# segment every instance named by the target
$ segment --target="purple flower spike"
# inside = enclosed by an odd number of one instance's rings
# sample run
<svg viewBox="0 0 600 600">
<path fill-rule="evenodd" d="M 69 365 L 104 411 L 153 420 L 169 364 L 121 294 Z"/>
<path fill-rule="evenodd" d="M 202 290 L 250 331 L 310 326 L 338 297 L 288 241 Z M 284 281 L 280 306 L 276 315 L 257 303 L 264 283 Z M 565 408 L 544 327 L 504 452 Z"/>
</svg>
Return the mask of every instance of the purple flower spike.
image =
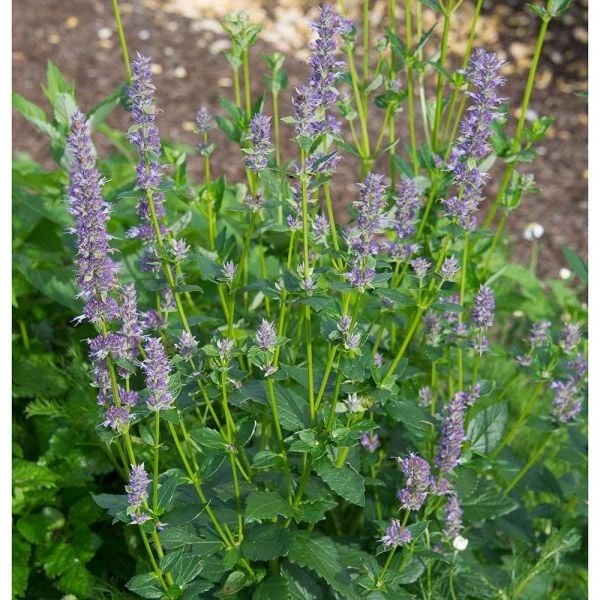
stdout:
<svg viewBox="0 0 600 600">
<path fill-rule="evenodd" d="M 143 463 L 136 465 L 132 465 L 129 478 L 129 483 L 125 488 L 128 494 L 127 498 L 129 506 L 134 509 L 138 509 L 140 507 L 147 501 L 148 497 L 147 489 L 150 483 L 148 476 Z"/>
<path fill-rule="evenodd" d="M 125 357 L 131 360 L 136 360 L 138 355 L 138 347 L 142 340 L 142 329 L 137 304 L 137 296 L 134 284 L 128 284 L 124 286 L 121 297 L 121 319 L 122 325 L 120 334 L 124 337 L 125 352 Z"/>
<path fill-rule="evenodd" d="M 447 416 L 443 426 L 441 440 L 440 449 L 435 459 L 435 463 L 439 468 L 442 473 L 448 473 L 454 469 L 459 463 L 462 444 L 465 439 L 464 420 L 465 407 L 464 392 L 457 392 L 447 406 Z"/>
<path fill-rule="evenodd" d="M 373 453 L 380 447 L 380 443 L 379 438 L 377 433 L 368 434 L 370 433 L 364 433 L 360 438 L 360 443 L 363 448 L 369 453 Z"/>
<path fill-rule="evenodd" d="M 168 410 L 172 407 L 174 400 L 168 389 L 169 376 L 171 369 L 170 365 L 166 357 L 164 347 L 160 338 L 149 338 L 145 347 L 146 358 L 142 363 L 142 368 L 146 374 L 146 382 L 149 394 L 146 402 L 149 410 Z"/>
<path fill-rule="evenodd" d="M 127 408 L 120 406 L 113 406 L 115 405 L 109 407 L 105 414 L 105 419 L 103 423 L 104 427 L 109 427 L 116 430 L 122 430 L 128 425 L 130 420 L 132 417 Z"/>
<path fill-rule="evenodd" d="M 196 116 L 197 132 L 201 134 L 207 133 L 212 127 L 212 123 L 213 119 L 208 110 L 204 105 L 198 111 Z"/>
<path fill-rule="evenodd" d="M 481 286 L 479 291 L 475 297 L 473 303 L 473 307 L 471 315 L 473 326 L 481 328 L 488 328 L 493 325 L 495 305 L 495 299 L 492 290 L 487 286 Z"/>
<path fill-rule="evenodd" d="M 547 341 L 548 337 L 548 330 L 552 324 L 548 321 L 533 324 L 529 337 L 529 342 L 532 348 L 540 347 Z"/>
<path fill-rule="evenodd" d="M 263 319 L 261 324 L 257 330 L 256 335 L 256 341 L 259 348 L 264 351 L 273 352 L 275 349 L 277 341 L 277 335 L 273 324 L 264 319 Z"/>
<path fill-rule="evenodd" d="M 101 191 L 104 181 L 96 167 L 95 154 L 89 134 L 89 124 L 84 114 L 76 111 L 71 118 L 71 131 L 68 141 L 68 148 L 73 158 L 70 167 L 71 184 L 68 191 L 69 203 L 69 212 L 74 216 L 75 226 L 71 231 L 77 235 L 77 265 L 79 273 L 76 282 L 87 305 L 83 315 L 94 323 L 111 320 L 116 316 L 116 304 L 114 300 L 107 297 L 107 293 L 117 288 L 117 265 L 110 257 L 112 250 L 109 245 L 109 236 L 106 229 L 110 216 L 110 207 L 102 197 Z"/>
<path fill-rule="evenodd" d="M 252 171 L 257 173 L 265 169 L 268 163 L 267 158 L 272 151 L 274 146 L 270 143 L 271 118 L 263 114 L 257 113 L 252 118 L 249 125 L 250 133 L 251 147 L 246 150 L 247 156 L 245 163 L 246 167 Z"/>
<path fill-rule="evenodd" d="M 397 459 L 406 480 L 406 487 L 400 490 L 397 494 L 403 509 L 413 511 L 417 511 L 421 508 L 427 497 L 427 490 L 431 482 L 430 469 L 429 463 L 420 457 L 412 454 L 403 459 Z"/>
<path fill-rule="evenodd" d="M 408 543 L 412 540 L 412 536 L 410 532 L 407 528 L 402 526 L 402 524 L 398 519 L 394 519 L 386 530 L 384 535 L 380 540 L 386 550 L 399 547 Z"/>
<path fill-rule="evenodd" d="M 575 419 L 582 408 L 582 401 L 578 394 L 578 389 L 574 380 L 570 377 L 567 382 L 559 381 L 552 382 L 551 387 L 555 392 L 553 403 L 553 409 L 552 416 L 555 422 L 564 424 Z"/>
<path fill-rule="evenodd" d="M 579 342 L 581 334 L 580 331 L 580 327 L 578 324 L 568 323 L 564 325 L 564 326 L 561 332 L 559 342 L 561 347 L 563 348 L 564 352 L 569 353 L 573 351 Z"/>
<path fill-rule="evenodd" d="M 451 540 L 458 536 L 462 527 L 462 518 L 463 512 L 460 507 L 460 503 L 458 497 L 452 494 L 447 500 L 444 512 L 444 534 Z"/>
<path fill-rule="evenodd" d="M 186 331 L 182 331 L 178 340 L 175 346 L 178 352 L 183 359 L 188 360 L 192 358 L 196 352 L 198 347 L 198 343 L 196 339 L 191 334 Z"/>
</svg>

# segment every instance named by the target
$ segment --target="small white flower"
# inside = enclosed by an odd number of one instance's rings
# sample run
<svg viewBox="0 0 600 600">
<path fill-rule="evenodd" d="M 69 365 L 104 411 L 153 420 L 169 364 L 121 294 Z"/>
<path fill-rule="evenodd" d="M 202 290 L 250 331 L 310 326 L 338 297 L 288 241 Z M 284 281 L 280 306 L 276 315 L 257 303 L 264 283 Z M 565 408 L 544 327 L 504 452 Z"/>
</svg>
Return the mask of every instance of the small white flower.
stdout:
<svg viewBox="0 0 600 600">
<path fill-rule="evenodd" d="M 518 309 L 514 311 L 513 314 L 514 317 L 522 317 L 524 316 L 524 312 L 522 310 Z"/>
<path fill-rule="evenodd" d="M 541 224 L 534 222 L 528 223 L 525 227 L 523 231 L 523 236 L 525 240 L 529 241 L 533 241 L 533 239 L 537 239 L 541 238 L 544 234 L 544 228 Z"/>
<path fill-rule="evenodd" d="M 560 269 L 559 274 L 560 278 L 564 280 L 567 280 L 571 278 L 572 274 L 572 272 L 568 269 L 564 267 Z"/>
<path fill-rule="evenodd" d="M 463 551 L 467 548 L 468 544 L 468 539 L 459 535 L 454 538 L 452 543 L 453 547 L 456 551 Z"/>
</svg>

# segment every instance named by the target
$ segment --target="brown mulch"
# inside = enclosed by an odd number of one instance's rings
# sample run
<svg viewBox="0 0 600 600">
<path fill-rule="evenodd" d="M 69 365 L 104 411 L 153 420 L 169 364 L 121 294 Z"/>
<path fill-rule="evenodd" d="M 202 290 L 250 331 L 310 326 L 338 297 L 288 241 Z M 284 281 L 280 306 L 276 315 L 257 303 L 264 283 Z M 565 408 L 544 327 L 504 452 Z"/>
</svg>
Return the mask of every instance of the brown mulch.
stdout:
<svg viewBox="0 0 600 600">
<path fill-rule="evenodd" d="M 262 92 L 262 75 L 267 71 L 259 56 L 277 49 L 287 52 L 285 68 L 290 74 L 290 87 L 281 96 L 281 115 L 291 114 L 290 92 L 307 78 L 305 51 L 309 20 L 316 15 L 311 3 L 300 0 L 224 0 L 218 3 L 201 0 L 173 0 L 166 2 L 146 0 L 120 3 L 131 55 L 139 51 L 154 58 L 161 135 L 193 146 L 198 141 L 192 131 L 195 111 L 203 103 L 214 113 L 221 114 L 219 95 L 234 96 L 229 66 L 221 52 L 227 45 L 217 20 L 226 8 L 246 8 L 252 18 L 261 22 L 266 33 L 252 50 L 253 97 Z M 555 115 L 556 121 L 539 150 L 542 155 L 534 164 L 520 168 L 534 174 L 541 192 L 526 197 L 519 211 L 508 222 L 517 260 L 527 261 L 530 245 L 521 238 L 524 225 L 535 220 L 545 227 L 539 270 L 542 275 L 556 277 L 561 267 L 568 266 L 559 246 L 566 244 L 587 257 L 587 99 L 574 94 L 587 88 L 587 0 L 578 0 L 566 15 L 552 23 L 540 62 L 539 75 L 530 108 L 530 115 Z M 88 110 L 122 83 L 124 72 L 111 6 L 107 0 L 20 0 L 13 8 L 13 89 L 30 100 L 46 106 L 40 85 L 45 80 L 46 60 L 51 59 L 75 86 L 81 109 Z M 509 62 L 505 95 L 511 98 L 511 107 L 517 107 L 522 97 L 537 31 L 536 18 L 524 9 L 520 0 L 484 3 L 478 42 L 497 51 Z M 16 152 L 24 151 L 45 164 L 50 164 L 45 140 L 21 117 L 14 112 L 13 145 Z M 341 221 L 345 220 L 344 207 L 355 193 L 359 170 L 351 157 L 343 160 L 335 177 L 334 198 Z M 216 174 L 226 173 L 230 180 L 242 179 L 241 159 L 219 131 L 213 134 L 218 147 L 213 159 Z M 469 24 L 469 0 L 465 0 L 464 15 L 452 37 L 453 61 L 459 63 Z M 109 120 L 111 125 L 126 129 L 127 115 L 118 110 Z M 372 1 L 372 22 L 378 22 L 384 14 L 381 0 Z M 382 121 L 381 111 L 373 107 L 370 113 L 375 126 Z M 201 177 L 200 159 L 191 165 L 192 177 Z M 294 144 L 284 143 L 283 156 L 293 158 Z M 401 118 L 397 127 L 399 136 L 406 135 L 405 123 Z M 357 2 L 347 2 L 351 16 Z M 282 140 L 291 135 L 282 125 Z M 105 156 L 108 148 L 99 142 L 100 150 Z M 493 180 L 487 193 L 492 196 L 495 188 Z"/>
</svg>

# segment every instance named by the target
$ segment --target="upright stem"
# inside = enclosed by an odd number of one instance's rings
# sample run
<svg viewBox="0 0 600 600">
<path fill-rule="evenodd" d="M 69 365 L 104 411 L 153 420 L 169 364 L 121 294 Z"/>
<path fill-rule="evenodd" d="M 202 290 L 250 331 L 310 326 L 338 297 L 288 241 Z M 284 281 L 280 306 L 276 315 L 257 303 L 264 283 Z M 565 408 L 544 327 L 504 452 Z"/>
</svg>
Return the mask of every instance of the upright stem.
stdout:
<svg viewBox="0 0 600 600">
<path fill-rule="evenodd" d="M 250 79 L 249 70 L 248 51 L 246 47 L 242 52 L 244 83 L 245 97 L 246 115 L 248 122 L 250 119 L 252 106 L 251 105 L 251 98 Z"/>
<path fill-rule="evenodd" d="M 118 0 L 113 0 L 112 2 L 114 15 L 120 43 L 123 60 L 124 62 L 128 80 L 131 80 L 131 67 L 130 63 L 125 35 L 121 20 Z"/>
<path fill-rule="evenodd" d="M 439 71 L 437 81 L 436 95 L 435 116 L 432 134 L 432 144 L 434 152 L 438 150 L 438 134 L 441 123 L 443 94 L 444 80 L 444 76 Z M 450 27 L 450 21 L 453 10 L 454 0 L 449 0 L 448 5 L 444 13 L 444 26 L 442 35 L 440 61 L 440 66 L 445 69 L 448 43 L 448 38 Z"/>
<path fill-rule="evenodd" d="M 517 420 L 513 425 L 513 426 L 495 450 L 490 456 L 491 460 L 495 459 L 504 447 L 511 442 L 519 431 L 522 425 L 531 412 L 537 398 L 542 391 L 544 386 L 544 381 L 539 381 L 524 409 Z"/>
<path fill-rule="evenodd" d="M 546 447 L 549 443 L 553 436 L 558 430 L 553 431 L 548 433 L 544 440 L 538 447 L 535 453 L 531 457 L 527 463 L 520 471 L 517 475 L 511 482 L 503 491 L 503 495 L 507 495 L 517 484 L 535 463 L 543 453 Z"/>
<path fill-rule="evenodd" d="M 155 421 L 154 444 L 154 468 L 153 491 L 153 511 L 156 516 L 158 509 L 159 466 L 160 426 L 160 410 L 155 410 Z"/>
<path fill-rule="evenodd" d="M 460 306 L 463 306 L 466 286 L 466 277 L 468 260 L 469 246 L 469 233 L 468 230 L 465 234 L 462 265 L 461 272 L 460 292 L 459 301 Z M 463 390 L 463 357 L 462 348 L 458 346 L 457 351 L 458 381 L 458 389 Z M 462 322 L 462 311 L 458 316 L 459 323 Z"/>
<path fill-rule="evenodd" d="M 543 45 L 546 33 L 551 17 L 545 17 L 542 20 L 531 65 L 522 103 L 521 103 L 519 119 L 513 141 L 512 150 L 515 153 L 520 147 L 521 137 L 525 121 L 527 110 L 533 89 L 537 68 Z M 483 225 L 484 228 L 489 227 L 495 215 L 501 200 L 508 186 L 517 163 L 514 161 L 509 164 L 506 170 L 501 184 L 498 193 Z M 552 0 L 548 0 L 547 5 L 547 10 L 549 10 L 552 4 Z"/>
<path fill-rule="evenodd" d="M 412 0 L 405 0 L 406 22 L 406 44 L 408 57 L 407 87 L 408 97 L 409 122 L 409 126 L 411 145 L 411 152 L 414 174 L 417 175 L 419 167 L 417 152 L 416 131 L 414 104 L 413 66 L 413 58 L 411 54 L 412 50 Z"/>
</svg>

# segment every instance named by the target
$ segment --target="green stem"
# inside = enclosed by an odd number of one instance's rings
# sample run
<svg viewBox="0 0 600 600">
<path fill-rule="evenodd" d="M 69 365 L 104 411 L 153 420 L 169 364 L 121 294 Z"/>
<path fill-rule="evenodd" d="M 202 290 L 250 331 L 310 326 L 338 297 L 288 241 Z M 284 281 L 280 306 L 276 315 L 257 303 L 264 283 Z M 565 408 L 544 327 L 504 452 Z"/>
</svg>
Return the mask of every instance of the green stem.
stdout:
<svg viewBox="0 0 600 600">
<path fill-rule="evenodd" d="M 512 153 L 516 152 L 519 148 L 527 111 L 534 85 L 537 68 L 543 45 L 546 33 L 551 17 L 547 17 L 542 19 L 527 82 L 523 98 L 520 109 L 520 114 L 514 138 L 513 137 Z M 508 165 L 497 195 L 484 223 L 483 228 L 489 227 L 495 215 L 501 200 L 506 190 L 516 167 L 516 160 Z M 548 12 L 552 4 L 552 0 L 548 0 L 547 5 Z"/>
<path fill-rule="evenodd" d="M 483 273 L 484 278 L 488 271 L 490 262 L 497 244 L 502 232 L 508 216 L 508 211 L 505 211 L 502 216 L 501 220 L 498 225 L 496 229 L 495 234 L 493 239 L 484 264 Z"/>
<path fill-rule="evenodd" d="M 422 316 L 424 309 L 419 307 L 414 316 L 403 342 L 387 372 L 385 378 L 390 377 L 394 372 L 407 349 L 410 342 L 417 328 Z"/>
<path fill-rule="evenodd" d="M 520 471 L 517 475 L 511 482 L 503 491 L 503 495 L 507 495 L 517 484 L 535 463 L 543 453 L 546 447 L 558 429 L 553 431 L 548 433 L 544 440 L 538 447 L 535 453 L 531 457 L 527 463 Z"/>
<path fill-rule="evenodd" d="M 544 381 L 539 381 L 524 409 L 517 420 L 502 441 L 490 456 L 490 460 L 494 460 L 505 446 L 510 443 L 519 431 L 522 425 L 531 412 L 537 398 L 542 391 L 544 386 Z"/>
<path fill-rule="evenodd" d="M 466 279 L 469 248 L 469 239 L 470 235 L 468 231 L 465 234 L 463 251 L 463 255 L 461 273 L 460 290 L 459 303 L 463 307 L 466 287 Z M 463 391 L 463 355 L 462 348 L 458 346 L 457 351 L 458 382 L 458 389 Z M 458 319 L 460 324 L 462 321 L 462 313 L 459 313 Z"/>
<path fill-rule="evenodd" d="M 411 144 L 411 152 L 414 174 L 418 175 L 419 165 L 417 153 L 416 130 L 414 103 L 413 65 L 413 58 L 410 56 L 412 47 L 412 0 L 405 0 L 406 22 L 406 33 L 407 37 L 406 42 L 407 51 L 409 58 L 407 72 L 407 84 L 409 120 L 409 128 Z"/>
<path fill-rule="evenodd" d="M 153 503 L 153 511 L 156 516 L 158 508 L 159 466 L 160 426 L 160 411 L 156 409 L 155 413 L 154 458 Z"/>
<path fill-rule="evenodd" d="M 252 107 L 251 102 L 251 96 L 250 81 L 249 68 L 248 51 L 245 47 L 242 52 L 243 71 L 244 81 L 245 99 L 246 113 L 246 117 L 249 123 Z"/>
<path fill-rule="evenodd" d="M 444 127 L 440 141 L 442 146 L 446 138 L 450 125 L 452 122 L 455 108 L 461 86 L 464 79 L 463 75 L 459 72 L 451 99 Z M 476 26 L 478 22 L 483 0 L 477 0 L 473 18 L 471 24 L 467 46 L 461 67 L 462 72 L 466 69 L 469 61 L 476 32 Z M 459 119 L 463 110 L 459 110 Z M 451 144 L 453 137 L 449 141 Z"/>
<path fill-rule="evenodd" d="M 114 15 L 120 43 L 123 60 L 124 62 L 128 80 L 131 80 L 131 68 L 128 53 L 126 40 L 121 20 L 118 0 L 113 0 L 112 2 Z"/>
<path fill-rule="evenodd" d="M 434 124 L 432 134 L 432 146 L 435 153 L 438 149 L 438 134 L 441 122 L 442 112 L 442 107 L 444 80 L 444 77 L 440 71 L 437 79 L 436 100 Z M 439 63 L 442 68 L 445 68 L 447 55 L 448 39 L 450 27 L 450 21 L 453 10 L 454 0 L 449 0 L 448 6 L 444 12 L 444 25 L 441 44 L 441 51 Z"/>
</svg>

